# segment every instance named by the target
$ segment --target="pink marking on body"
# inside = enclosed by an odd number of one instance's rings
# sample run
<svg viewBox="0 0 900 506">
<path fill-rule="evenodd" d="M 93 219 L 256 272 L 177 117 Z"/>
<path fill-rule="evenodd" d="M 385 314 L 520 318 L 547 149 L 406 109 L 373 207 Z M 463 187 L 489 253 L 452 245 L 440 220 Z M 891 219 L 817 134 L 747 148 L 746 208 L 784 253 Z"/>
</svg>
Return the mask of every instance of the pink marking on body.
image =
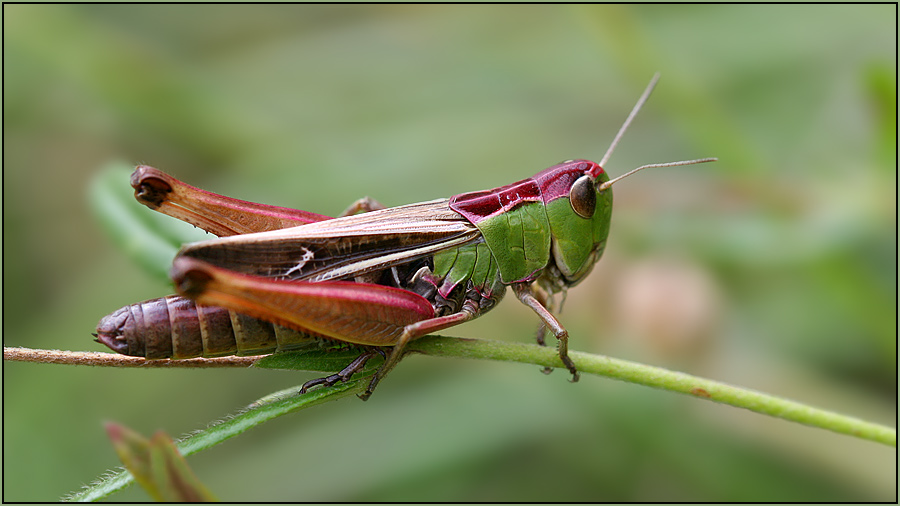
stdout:
<svg viewBox="0 0 900 506">
<path fill-rule="evenodd" d="M 584 175 L 589 175 L 594 178 L 603 173 L 603 169 L 596 163 L 588 160 L 572 160 L 549 167 L 537 173 L 533 177 L 493 189 L 466 193 L 454 196 L 450 201 L 450 208 L 459 213 L 475 224 L 482 220 L 507 212 L 526 202 L 542 202 L 546 204 L 559 198 L 568 197 L 571 187 L 575 180 Z"/>
<path fill-rule="evenodd" d="M 603 169 L 596 163 L 588 160 L 574 160 L 555 165 L 550 167 L 540 172 L 533 177 L 537 182 L 540 188 L 545 204 L 562 197 L 568 197 L 573 183 L 579 178 L 584 175 L 589 175 L 595 178 L 594 173 L 598 175 L 603 173 Z"/>
<path fill-rule="evenodd" d="M 504 213 L 525 202 L 540 202 L 542 198 L 539 187 L 532 177 L 507 185 L 490 190 L 471 192 L 452 197 L 450 201 L 450 208 L 461 214 L 473 223 Z"/>
</svg>

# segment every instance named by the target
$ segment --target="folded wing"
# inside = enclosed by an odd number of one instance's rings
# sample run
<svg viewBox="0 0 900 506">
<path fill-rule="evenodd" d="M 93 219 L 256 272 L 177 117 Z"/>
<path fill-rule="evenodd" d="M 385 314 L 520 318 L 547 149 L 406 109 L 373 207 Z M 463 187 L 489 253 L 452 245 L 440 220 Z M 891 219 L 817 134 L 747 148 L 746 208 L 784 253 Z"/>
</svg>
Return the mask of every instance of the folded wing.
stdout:
<svg viewBox="0 0 900 506">
<path fill-rule="evenodd" d="M 391 208 L 279 230 L 226 237 L 190 244 L 182 248 L 179 255 L 198 259 L 218 267 L 241 273 L 283 279 L 319 281 L 350 278 L 429 256 L 444 249 L 460 246 L 482 239 L 478 229 L 462 216 L 449 208 L 447 198 Z"/>
</svg>

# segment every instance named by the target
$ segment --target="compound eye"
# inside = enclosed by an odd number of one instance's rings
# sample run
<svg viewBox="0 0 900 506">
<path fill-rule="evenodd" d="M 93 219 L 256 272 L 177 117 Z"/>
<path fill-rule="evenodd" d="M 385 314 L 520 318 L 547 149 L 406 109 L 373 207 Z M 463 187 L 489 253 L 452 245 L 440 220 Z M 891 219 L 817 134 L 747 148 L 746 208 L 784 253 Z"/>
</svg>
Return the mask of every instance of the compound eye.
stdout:
<svg viewBox="0 0 900 506">
<path fill-rule="evenodd" d="M 585 175 L 577 179 L 570 190 L 570 203 L 575 213 L 584 218 L 590 219 L 593 215 L 596 207 L 596 193 L 593 180 L 589 176 Z"/>
</svg>

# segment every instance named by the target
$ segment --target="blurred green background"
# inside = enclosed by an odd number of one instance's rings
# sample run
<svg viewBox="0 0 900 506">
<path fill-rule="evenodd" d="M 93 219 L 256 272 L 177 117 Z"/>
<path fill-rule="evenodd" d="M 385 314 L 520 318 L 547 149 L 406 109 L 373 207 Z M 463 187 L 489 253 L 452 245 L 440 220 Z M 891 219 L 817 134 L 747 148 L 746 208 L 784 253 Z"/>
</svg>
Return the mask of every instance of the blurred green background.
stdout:
<svg viewBox="0 0 900 506">
<path fill-rule="evenodd" d="M 201 188 L 240 198 L 334 215 L 363 194 L 394 206 L 507 184 L 567 158 L 600 158 L 653 72 L 662 72 L 661 83 L 606 167 L 613 176 L 647 163 L 718 155 L 720 163 L 647 171 L 618 184 L 608 251 L 588 280 L 570 292 L 561 319 L 571 333 L 571 348 L 657 365 L 760 390 L 889 425 L 896 424 L 896 5 L 540 6 L 4 5 L 4 345 L 101 351 L 89 336 L 99 318 L 122 305 L 171 293 L 167 283 L 146 274 L 105 236 L 88 203 L 88 184 L 108 163 L 151 164 Z M 544 377 L 535 366 L 411 357 L 391 374 L 369 403 L 346 400 L 278 419 L 188 460 L 199 476 L 224 501 L 896 501 L 896 449 L 681 396 L 590 376 L 573 385 L 561 371 Z M 148 435 L 159 428 L 175 436 L 200 428 L 273 391 L 303 382 L 315 375 L 255 370 L 124 370 L 4 363 L 4 501 L 53 501 L 118 464 L 100 422 L 113 419 Z M 446 334 L 529 342 L 538 320 L 511 296 L 490 315 Z M 113 500 L 146 499 L 134 486 Z"/>
</svg>

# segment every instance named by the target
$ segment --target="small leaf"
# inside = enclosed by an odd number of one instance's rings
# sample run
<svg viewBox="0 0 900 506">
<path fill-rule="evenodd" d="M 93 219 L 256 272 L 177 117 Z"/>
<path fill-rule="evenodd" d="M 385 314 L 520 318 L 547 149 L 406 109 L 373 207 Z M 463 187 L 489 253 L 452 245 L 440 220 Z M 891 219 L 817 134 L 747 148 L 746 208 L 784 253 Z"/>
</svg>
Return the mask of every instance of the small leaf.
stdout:
<svg viewBox="0 0 900 506">
<path fill-rule="evenodd" d="M 141 485 L 154 500 L 166 502 L 208 502 L 217 500 L 197 478 L 191 470 L 169 436 L 159 430 L 150 441 L 124 426 L 114 423 L 106 423 L 106 430 L 120 459 L 139 485 Z"/>
<path fill-rule="evenodd" d="M 154 480 L 159 486 L 165 502 L 211 502 L 217 500 L 199 480 L 190 468 L 175 446 L 171 438 L 160 430 L 153 437 L 150 444 L 152 469 Z"/>
<path fill-rule="evenodd" d="M 139 484 L 150 492 L 152 497 L 150 480 L 149 441 L 139 434 L 121 425 L 109 421 L 105 426 L 107 433 L 120 460 Z M 153 497 L 159 501 L 160 497 Z"/>
</svg>

